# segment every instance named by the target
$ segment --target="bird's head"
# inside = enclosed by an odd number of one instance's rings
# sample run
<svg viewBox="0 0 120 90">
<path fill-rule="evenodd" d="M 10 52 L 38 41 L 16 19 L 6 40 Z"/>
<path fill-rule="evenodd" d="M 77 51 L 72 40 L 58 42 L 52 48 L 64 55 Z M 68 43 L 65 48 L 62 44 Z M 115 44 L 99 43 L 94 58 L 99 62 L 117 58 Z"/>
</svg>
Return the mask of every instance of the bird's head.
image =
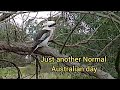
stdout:
<svg viewBox="0 0 120 90">
<path fill-rule="evenodd" d="M 51 30 L 55 29 L 55 25 L 56 25 L 55 21 L 47 21 L 44 23 L 43 23 L 42 27 L 43 25 L 43 31 L 44 29 Z"/>
</svg>

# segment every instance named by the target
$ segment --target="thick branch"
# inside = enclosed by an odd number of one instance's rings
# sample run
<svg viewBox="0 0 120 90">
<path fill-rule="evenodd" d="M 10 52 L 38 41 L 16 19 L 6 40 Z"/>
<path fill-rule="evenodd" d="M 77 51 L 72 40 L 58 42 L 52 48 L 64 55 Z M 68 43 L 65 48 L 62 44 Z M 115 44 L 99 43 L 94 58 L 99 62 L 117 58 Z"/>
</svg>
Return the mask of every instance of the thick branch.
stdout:
<svg viewBox="0 0 120 90">
<path fill-rule="evenodd" d="M 10 46 L 6 44 L 8 43 L 4 42 L 0 42 L 0 50 L 5 50 L 10 52 L 19 53 L 17 54 L 22 53 L 24 55 L 28 54 L 31 50 L 32 48 L 32 44 L 28 44 L 24 43 L 20 44 L 22 43 L 14 43 L 10 44 Z M 61 57 L 69 57 L 67 55 L 61 54 L 60 55 L 59 51 L 53 48 L 49 47 L 44 47 L 40 48 L 33 53 L 38 54 L 49 56 L 52 56 L 56 58 Z M 85 72 L 85 71 L 82 73 L 88 73 L 88 74 L 96 77 L 102 79 L 114 79 L 110 74 L 103 71 L 99 69 L 98 68 L 96 73 L 90 72 Z M 80 63 L 70 62 L 65 62 L 64 64 L 67 66 L 75 66 L 73 65 L 77 66 L 80 66 Z M 82 65 L 84 67 L 88 67 L 86 65 Z"/>
<path fill-rule="evenodd" d="M 0 17 L 0 21 L 2 21 L 11 16 L 13 14 L 9 13 L 3 13 Z"/>
</svg>

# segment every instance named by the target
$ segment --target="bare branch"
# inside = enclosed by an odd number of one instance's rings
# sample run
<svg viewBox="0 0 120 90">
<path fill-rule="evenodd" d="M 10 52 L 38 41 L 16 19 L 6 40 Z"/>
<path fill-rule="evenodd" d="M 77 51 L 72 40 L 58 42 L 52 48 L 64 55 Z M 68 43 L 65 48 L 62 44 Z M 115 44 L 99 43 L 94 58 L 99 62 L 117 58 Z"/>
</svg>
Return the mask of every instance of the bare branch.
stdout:
<svg viewBox="0 0 120 90">
<path fill-rule="evenodd" d="M 61 49 L 60 53 L 62 53 L 63 50 L 69 38 L 74 31 L 80 23 L 85 16 L 86 14 L 77 22 L 77 23 L 73 29 L 72 29 L 65 42 L 62 48 Z"/>
<path fill-rule="evenodd" d="M 14 14 L 8 13 L 9 14 L 3 13 L 0 17 L 0 22 L 5 20 L 7 18 L 11 16 L 12 15 Z"/>
<path fill-rule="evenodd" d="M 66 45 L 63 47 L 80 47 L 79 43 L 80 44 L 87 44 L 89 42 L 83 41 L 72 45 Z M 53 40 L 48 41 L 51 42 L 60 46 L 63 46 L 64 44 L 57 42 Z"/>
<path fill-rule="evenodd" d="M 96 15 L 102 17 L 104 17 L 110 19 L 110 17 L 107 15 L 101 13 L 90 11 L 69 11 L 72 13 L 80 13 L 87 14 Z M 116 22 L 120 24 L 120 21 L 116 19 L 113 17 L 112 18 L 115 22 Z"/>
<path fill-rule="evenodd" d="M 103 23 L 99 25 L 92 34 L 87 40 L 90 40 L 100 27 L 104 24 L 107 19 L 106 19 L 102 22 Z"/>
<path fill-rule="evenodd" d="M 72 45 L 65 45 L 65 47 L 80 47 L 82 43 L 83 44 L 86 44 L 91 41 L 108 41 L 108 39 L 90 39 L 88 40 L 84 40 L 76 43 Z M 63 46 L 63 44 L 58 42 L 54 40 L 50 40 L 49 42 L 51 42 L 57 45 L 62 46 Z"/>
<path fill-rule="evenodd" d="M 119 27 L 116 24 L 114 20 L 112 19 L 111 15 L 108 16 L 110 17 L 112 22 L 113 22 L 113 24 L 115 25 L 116 29 L 120 32 L 120 30 Z M 110 13 L 109 13 L 110 14 Z"/>
<path fill-rule="evenodd" d="M 0 59 L 0 61 L 11 63 L 17 70 L 18 72 L 18 78 L 16 79 L 20 79 L 21 74 L 22 75 L 20 70 L 16 64 L 12 62 L 8 61 L 4 59 Z"/>
<path fill-rule="evenodd" d="M 113 41 L 116 41 L 120 36 L 120 34 L 116 36 L 111 42 L 107 44 L 97 56 L 98 57 L 100 57 L 105 50 L 115 42 Z"/>
<path fill-rule="evenodd" d="M 114 16 L 118 19 L 120 20 L 120 16 L 116 15 L 114 12 L 110 12 L 110 14 Z"/>
<path fill-rule="evenodd" d="M 10 46 L 5 43 L 7 42 L 0 42 L 0 50 L 5 50 L 9 52 L 13 52 L 16 53 L 21 52 L 25 53 L 25 56 L 27 52 L 28 54 L 32 49 L 32 45 L 31 44 L 21 43 L 12 43 Z M 69 56 L 62 54 L 59 53 L 59 51 L 53 48 L 49 47 L 43 47 L 41 48 L 40 48 L 33 53 L 38 54 L 39 54 L 47 56 L 52 56 L 56 58 L 61 57 L 63 57 L 64 58 Z M 102 79 L 114 79 L 110 74 L 99 69 L 98 68 L 96 73 L 90 72 L 85 72 L 85 71 L 82 73 L 86 73 L 84 74 L 88 73 L 88 74 L 96 77 Z M 70 67 L 73 66 L 80 66 L 80 63 L 76 62 L 66 62 L 62 63 L 65 64 L 65 65 Z M 88 67 L 86 65 L 82 65 L 84 67 Z"/>
<path fill-rule="evenodd" d="M 24 13 L 24 12 L 16 12 L 15 14 L 14 12 L 14 16 L 12 12 L 12 15 L 10 17 L 5 19 L 6 20 L 0 21 L 0 23 L 2 23 L 9 20 L 13 18 L 19 14 Z M 25 12 L 25 13 L 26 13 L 27 12 Z"/>
</svg>

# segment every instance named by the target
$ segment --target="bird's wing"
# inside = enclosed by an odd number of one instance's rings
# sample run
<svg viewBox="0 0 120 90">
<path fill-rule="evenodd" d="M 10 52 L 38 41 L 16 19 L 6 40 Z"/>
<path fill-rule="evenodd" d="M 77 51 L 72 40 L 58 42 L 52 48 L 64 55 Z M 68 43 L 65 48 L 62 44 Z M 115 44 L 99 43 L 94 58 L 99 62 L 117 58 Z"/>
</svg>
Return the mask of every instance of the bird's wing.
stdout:
<svg viewBox="0 0 120 90">
<path fill-rule="evenodd" d="M 36 41 L 40 39 L 43 35 L 44 34 L 50 31 L 47 30 L 41 30 L 41 32 L 40 30 L 34 39 L 34 41 Z"/>
<path fill-rule="evenodd" d="M 44 40 L 50 36 L 50 31 L 48 30 L 41 30 L 43 31 L 39 32 L 34 40 L 35 40 L 33 47 L 33 51 L 37 46 L 38 45 L 44 41 Z"/>
</svg>

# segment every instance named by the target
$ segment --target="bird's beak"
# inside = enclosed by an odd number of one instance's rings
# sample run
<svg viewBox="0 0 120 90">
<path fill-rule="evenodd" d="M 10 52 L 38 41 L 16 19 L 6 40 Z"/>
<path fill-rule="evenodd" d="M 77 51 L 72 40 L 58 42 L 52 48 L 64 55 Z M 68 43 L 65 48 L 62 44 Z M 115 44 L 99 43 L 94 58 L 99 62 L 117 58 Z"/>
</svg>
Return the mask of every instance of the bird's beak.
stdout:
<svg viewBox="0 0 120 90">
<path fill-rule="evenodd" d="M 56 23 L 55 23 L 51 25 L 48 26 L 51 27 L 56 25 Z"/>
</svg>

